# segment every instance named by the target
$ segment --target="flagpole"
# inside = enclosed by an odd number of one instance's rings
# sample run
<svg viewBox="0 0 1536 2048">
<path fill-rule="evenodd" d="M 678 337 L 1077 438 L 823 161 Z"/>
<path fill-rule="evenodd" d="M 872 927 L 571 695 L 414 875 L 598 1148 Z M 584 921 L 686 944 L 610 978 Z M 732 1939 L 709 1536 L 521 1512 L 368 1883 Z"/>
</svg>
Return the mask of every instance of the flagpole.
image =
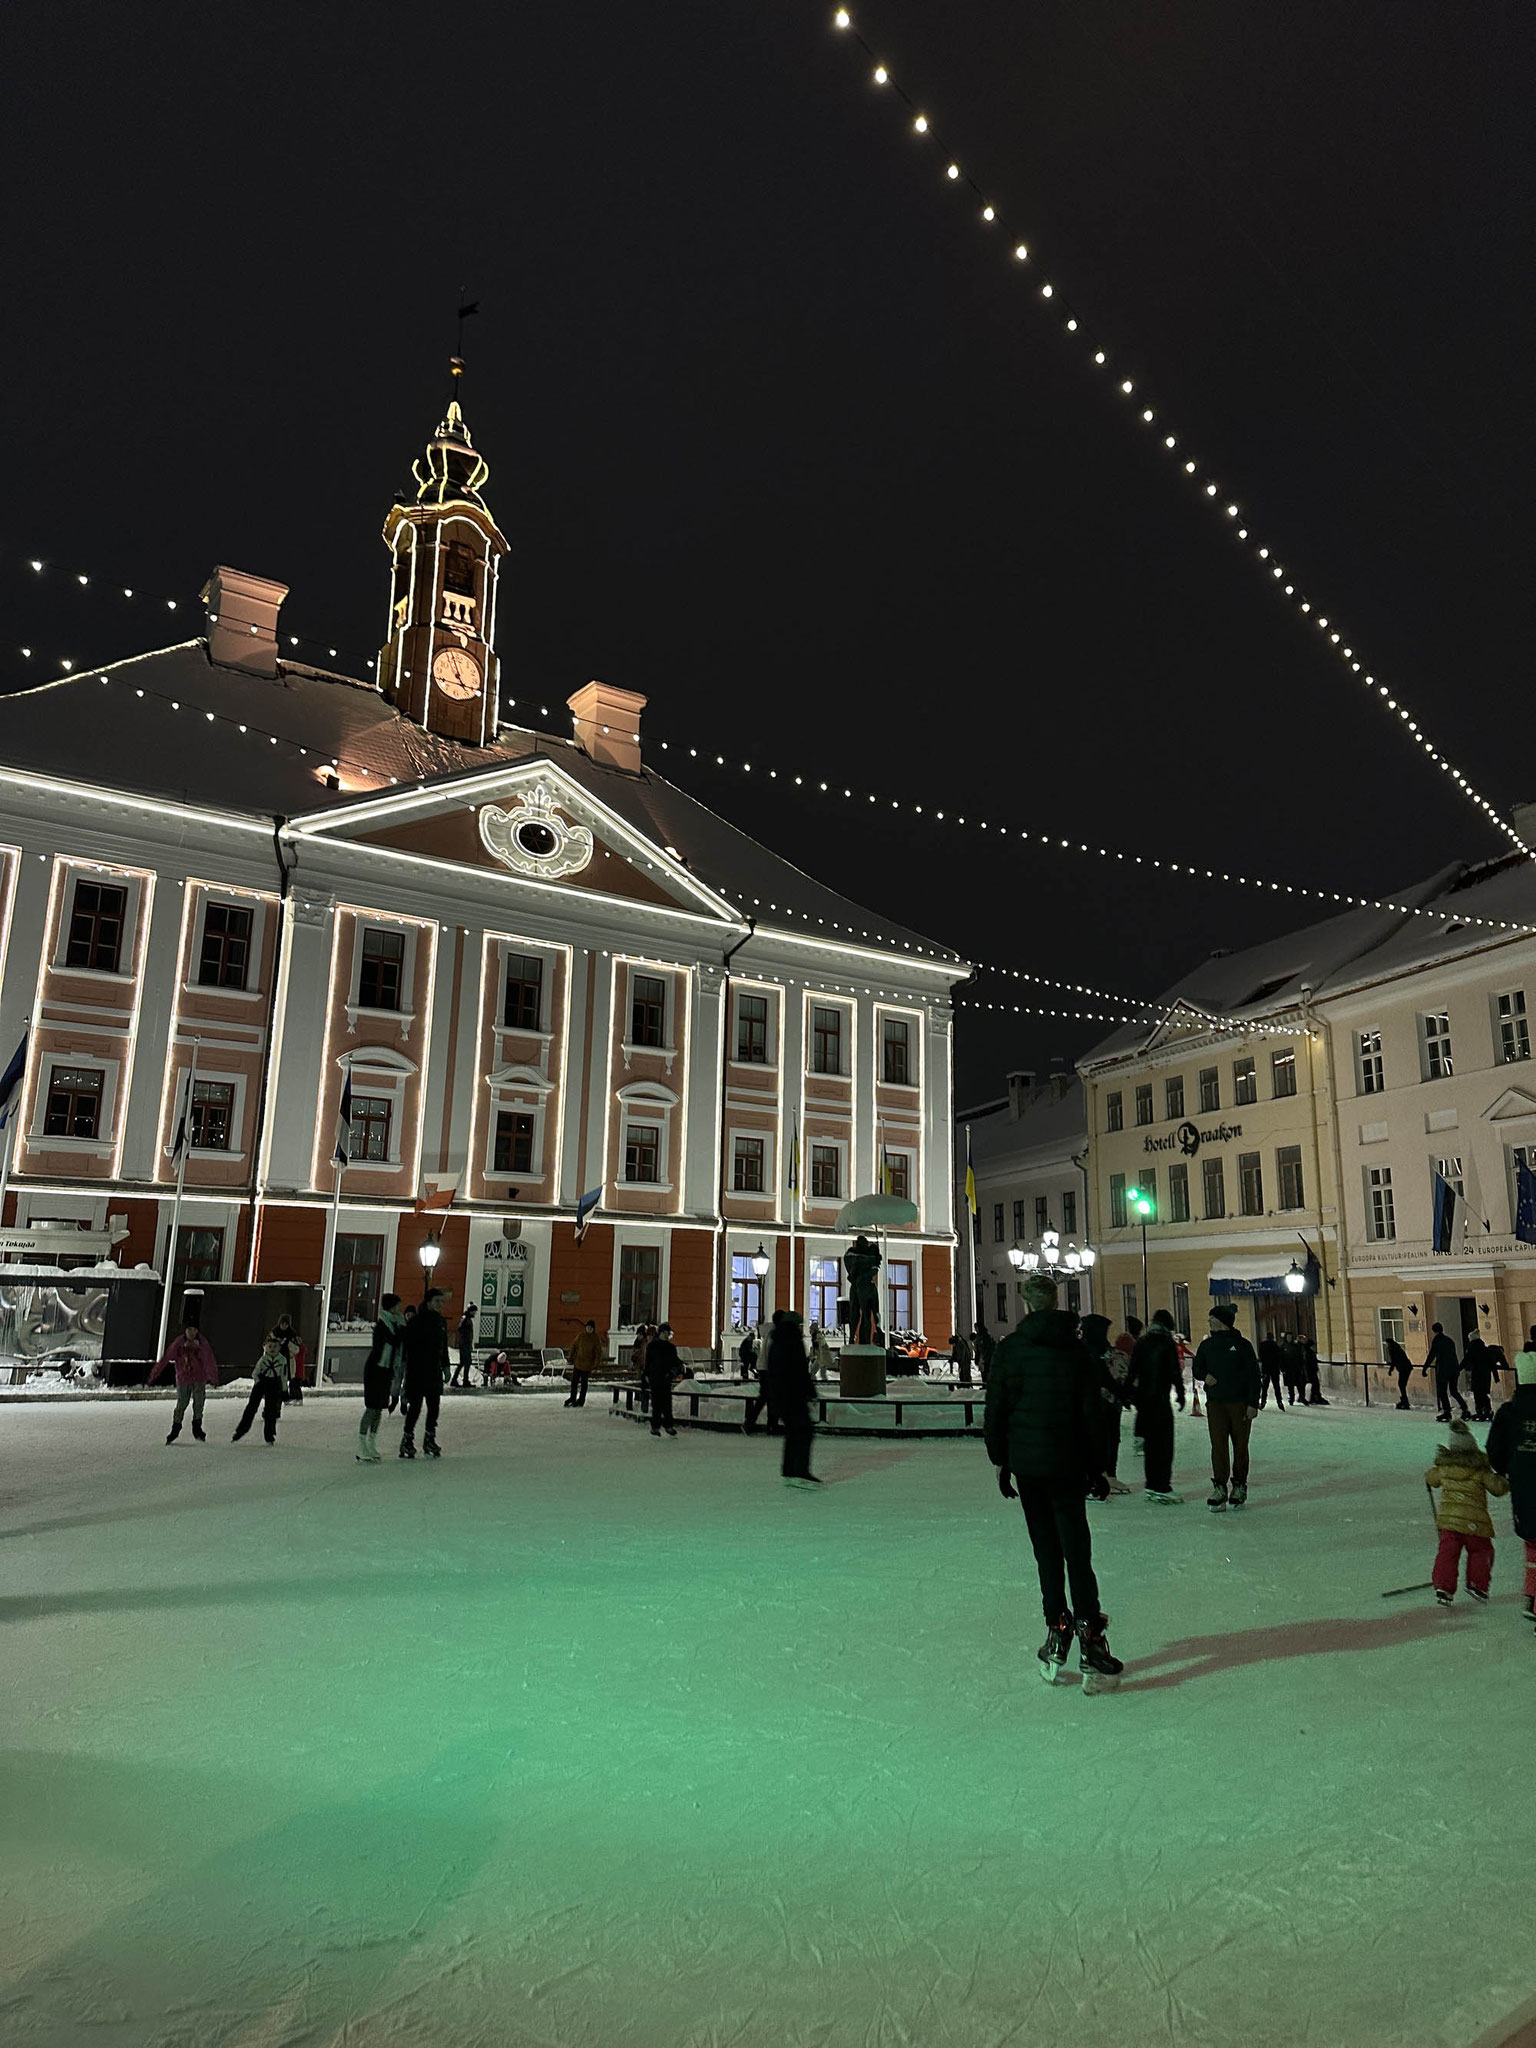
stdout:
<svg viewBox="0 0 1536 2048">
<path fill-rule="evenodd" d="M 192 1059 L 186 1079 L 185 1090 L 177 1132 L 179 1143 L 176 1184 L 167 1245 L 158 1338 L 155 1354 L 157 1360 L 164 1356 L 167 1345 L 173 1281 L 187 1162 L 192 1148 L 192 1107 L 200 1040 L 194 1037 L 192 1041 Z"/>
<path fill-rule="evenodd" d="M 350 1150 L 350 1063 L 344 1077 L 342 1107 L 338 1115 L 338 1132 L 333 1158 L 334 1170 L 333 1195 L 327 1218 L 322 1263 L 322 1294 L 319 1329 L 315 1358 L 315 1388 L 319 1389 L 323 1381 L 334 1270 L 334 1261 L 343 1178 Z"/>
</svg>

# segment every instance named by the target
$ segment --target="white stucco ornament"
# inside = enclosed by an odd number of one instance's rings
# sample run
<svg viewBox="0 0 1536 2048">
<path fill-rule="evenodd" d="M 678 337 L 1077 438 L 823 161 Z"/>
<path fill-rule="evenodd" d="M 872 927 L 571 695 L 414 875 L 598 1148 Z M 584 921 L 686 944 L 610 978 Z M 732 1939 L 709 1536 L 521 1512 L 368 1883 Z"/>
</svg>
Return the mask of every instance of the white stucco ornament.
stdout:
<svg viewBox="0 0 1536 2048">
<path fill-rule="evenodd" d="M 593 835 L 587 827 L 570 824 L 555 811 L 553 791 L 540 780 L 525 792 L 511 811 L 492 804 L 482 807 L 477 815 L 482 843 L 497 860 L 515 872 L 535 879 L 550 880 L 582 871 L 591 863 L 594 849 Z"/>
</svg>

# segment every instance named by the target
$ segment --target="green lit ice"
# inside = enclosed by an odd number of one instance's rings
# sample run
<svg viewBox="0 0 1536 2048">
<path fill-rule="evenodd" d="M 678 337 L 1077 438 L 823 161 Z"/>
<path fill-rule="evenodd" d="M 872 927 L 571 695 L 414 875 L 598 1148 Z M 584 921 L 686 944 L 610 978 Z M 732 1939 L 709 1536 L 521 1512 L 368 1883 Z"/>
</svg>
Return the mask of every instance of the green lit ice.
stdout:
<svg viewBox="0 0 1536 2048">
<path fill-rule="evenodd" d="M 977 1443 L 819 1442 L 820 1494 L 782 1490 L 771 1444 L 712 1434 L 657 1441 L 596 1405 L 572 1415 L 553 1397 L 475 1397 L 445 1404 L 442 1463 L 399 1464 L 354 1464 L 355 1405 L 320 1399 L 285 1413 L 278 1448 L 228 1442 L 236 1404 L 210 1406 L 210 1444 L 164 1448 L 165 1405 L 5 1406 L 0 1412 L 0 2036 L 9 2048 L 845 2048 L 1085 2048 L 1153 2041 L 1225 2048 L 1458 2048 L 1510 2038 L 1536 1983 L 1528 1926 L 1536 1645 L 1519 1616 L 1519 1553 L 1502 1503 L 1492 1606 L 1438 1613 L 1424 1593 L 1384 1602 L 1382 1590 L 1427 1578 L 1434 1538 L 1421 1477 L 1435 1437 L 1427 1417 L 1343 1409 L 1260 1419 L 1250 1509 L 1214 1518 L 1200 1504 L 1202 1425 L 1181 1422 L 1182 1511 L 1127 1498 L 1092 1510 L 1114 1648 L 1130 1665 L 1122 1693 L 1092 1700 L 1036 1678 L 1041 1623 L 1019 1512 L 999 1499 Z"/>
</svg>

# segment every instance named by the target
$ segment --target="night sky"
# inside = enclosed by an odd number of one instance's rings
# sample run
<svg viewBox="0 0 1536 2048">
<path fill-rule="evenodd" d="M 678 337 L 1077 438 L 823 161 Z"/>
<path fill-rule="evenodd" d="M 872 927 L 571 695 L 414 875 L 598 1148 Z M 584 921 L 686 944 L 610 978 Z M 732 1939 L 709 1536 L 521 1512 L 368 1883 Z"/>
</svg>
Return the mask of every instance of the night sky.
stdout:
<svg viewBox="0 0 1536 2048">
<path fill-rule="evenodd" d="M 380 521 L 442 408 L 460 284 L 484 309 L 466 330 L 465 407 L 513 553 L 503 572 L 499 648 L 516 718 L 598 676 L 649 695 L 645 735 L 973 814 L 1347 890 L 1377 890 L 1500 845 L 1241 552 L 1037 291 L 1051 277 L 1082 320 L 1472 779 L 1504 807 L 1536 793 L 1531 686 L 1532 41 L 1528 6 L 1373 2 L 869 0 L 855 20 L 936 124 L 927 142 L 811 0 L 354 8 L 64 5 L 12 13 L 0 138 L 10 202 L 0 374 L 9 401 L 0 686 L 158 645 L 195 627 L 74 583 L 73 573 L 192 600 L 216 560 L 289 581 L 285 627 L 352 651 L 352 673 L 379 641 L 387 598 Z M 687 787 L 854 897 L 967 952 L 1136 994 L 1307 914 L 1243 895 L 1012 847 L 694 766 Z M 1105 1026 L 961 1018 L 960 1094 L 997 1093 L 1004 1069 L 1079 1055 Z M 989 231 L 942 171 L 952 154 L 987 188 L 1003 219 Z"/>
</svg>

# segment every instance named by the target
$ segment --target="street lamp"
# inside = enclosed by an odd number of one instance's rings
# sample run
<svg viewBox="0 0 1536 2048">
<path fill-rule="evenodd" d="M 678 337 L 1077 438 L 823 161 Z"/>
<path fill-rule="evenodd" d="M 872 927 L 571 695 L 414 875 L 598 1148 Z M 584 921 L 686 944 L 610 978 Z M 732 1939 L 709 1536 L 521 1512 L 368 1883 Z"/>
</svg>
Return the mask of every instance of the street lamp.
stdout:
<svg viewBox="0 0 1536 2048">
<path fill-rule="evenodd" d="M 1007 1255 L 1009 1262 L 1016 1272 L 1024 1270 L 1028 1254 L 1016 1243 L 1009 1248 Z"/>
<path fill-rule="evenodd" d="M 751 1261 L 753 1272 L 759 1280 L 765 1278 L 769 1270 L 770 1260 L 760 1239 L 756 1253 L 752 1255 Z"/>
<path fill-rule="evenodd" d="M 1129 1211 L 1140 1221 L 1142 1264 L 1142 1307 L 1145 1314 L 1148 1308 L 1148 1275 L 1147 1222 L 1155 1217 L 1155 1202 L 1151 1193 L 1138 1187 L 1127 1189 L 1126 1199 Z"/>
<path fill-rule="evenodd" d="M 428 1236 L 420 1247 L 418 1256 L 423 1270 L 423 1298 L 429 1290 L 433 1273 L 441 1256 L 442 1248 L 440 1237 Z"/>
<path fill-rule="evenodd" d="M 1284 1283 L 1288 1291 L 1293 1295 L 1301 1295 L 1306 1289 L 1306 1275 L 1293 1259 L 1284 1278 Z"/>
</svg>

